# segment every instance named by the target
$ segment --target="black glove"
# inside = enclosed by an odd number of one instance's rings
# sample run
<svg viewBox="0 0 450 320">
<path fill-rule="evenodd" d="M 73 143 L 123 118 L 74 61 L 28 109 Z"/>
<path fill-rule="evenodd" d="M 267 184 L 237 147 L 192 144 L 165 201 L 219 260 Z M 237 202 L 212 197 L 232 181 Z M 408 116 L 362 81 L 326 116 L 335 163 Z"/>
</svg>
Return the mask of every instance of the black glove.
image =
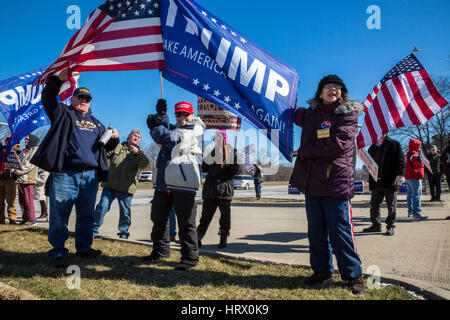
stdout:
<svg viewBox="0 0 450 320">
<path fill-rule="evenodd" d="M 165 99 L 159 99 L 157 103 L 156 108 L 157 113 L 160 118 L 164 118 L 167 112 L 167 103 Z"/>
<path fill-rule="evenodd" d="M 150 130 L 151 130 L 158 125 L 156 119 L 156 115 L 150 114 L 147 119 L 147 125 Z"/>
</svg>

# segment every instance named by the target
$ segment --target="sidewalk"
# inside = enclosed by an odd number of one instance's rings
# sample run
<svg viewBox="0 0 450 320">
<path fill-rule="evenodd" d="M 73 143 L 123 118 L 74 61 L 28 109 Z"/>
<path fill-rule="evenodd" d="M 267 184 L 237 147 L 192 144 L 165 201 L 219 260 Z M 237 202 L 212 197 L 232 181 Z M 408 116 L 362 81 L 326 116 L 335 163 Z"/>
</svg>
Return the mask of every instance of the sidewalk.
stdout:
<svg viewBox="0 0 450 320">
<path fill-rule="evenodd" d="M 384 236 L 385 224 L 382 233 L 368 234 L 361 233 L 362 229 L 370 225 L 368 195 L 358 195 L 353 199 L 352 211 L 356 245 L 363 262 L 363 273 L 372 275 L 374 268 L 380 272 L 382 278 L 391 279 L 410 284 L 415 288 L 433 293 L 450 300 L 450 220 L 445 219 L 450 213 L 450 193 L 445 193 L 442 198 L 446 203 L 427 203 L 428 196 L 423 196 L 423 213 L 429 217 L 427 221 L 415 221 L 407 218 L 406 204 L 400 195 L 395 233 L 393 237 Z M 307 224 L 304 203 L 286 204 L 254 203 L 239 203 L 235 200 L 232 207 L 232 226 L 228 248 L 220 250 L 216 246 L 219 240 L 218 229 L 219 212 L 217 211 L 203 241 L 201 252 L 218 253 L 234 257 L 270 262 L 309 266 L 309 247 L 307 235 Z M 132 204 L 132 223 L 129 240 L 138 241 L 149 245 L 148 254 L 151 249 L 150 233 L 152 227 L 149 202 L 153 193 L 149 191 L 141 191 L 136 194 Z M 100 230 L 100 235 L 117 239 L 117 227 L 119 216 L 116 200 L 105 217 L 104 224 Z M 74 231 L 75 214 L 71 214 L 69 229 Z M 384 205 L 382 209 L 382 222 L 388 213 Z M 197 223 L 201 213 L 201 205 L 198 205 Z M 47 223 L 39 222 L 39 226 L 47 226 Z M 179 248 L 179 245 L 172 243 L 174 248 Z"/>
</svg>

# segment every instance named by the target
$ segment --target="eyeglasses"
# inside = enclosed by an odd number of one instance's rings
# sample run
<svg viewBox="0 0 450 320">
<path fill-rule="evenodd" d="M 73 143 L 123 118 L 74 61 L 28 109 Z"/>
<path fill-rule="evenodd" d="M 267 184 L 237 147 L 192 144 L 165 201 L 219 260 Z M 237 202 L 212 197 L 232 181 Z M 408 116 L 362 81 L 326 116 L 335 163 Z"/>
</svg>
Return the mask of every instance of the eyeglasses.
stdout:
<svg viewBox="0 0 450 320">
<path fill-rule="evenodd" d="M 182 116 L 185 117 L 187 117 L 191 114 L 184 112 L 178 112 L 176 113 L 175 114 L 175 115 L 177 118 Z"/>
<path fill-rule="evenodd" d="M 90 102 L 92 99 L 92 97 L 84 95 L 81 95 L 76 97 L 81 100 L 85 100 L 86 102 Z"/>
<path fill-rule="evenodd" d="M 329 89 L 333 88 L 337 90 L 341 90 L 342 88 L 342 86 L 341 85 L 333 84 L 326 84 L 324 87 L 324 88 Z"/>
</svg>

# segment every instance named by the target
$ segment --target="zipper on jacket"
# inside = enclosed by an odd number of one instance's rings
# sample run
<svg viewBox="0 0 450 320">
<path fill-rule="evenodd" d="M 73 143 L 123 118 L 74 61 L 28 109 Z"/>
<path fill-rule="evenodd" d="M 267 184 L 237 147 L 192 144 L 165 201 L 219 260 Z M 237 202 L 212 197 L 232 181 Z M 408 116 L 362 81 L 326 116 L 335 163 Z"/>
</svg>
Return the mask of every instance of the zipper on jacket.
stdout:
<svg viewBox="0 0 450 320">
<path fill-rule="evenodd" d="M 181 164 L 180 163 L 179 167 L 184 180 L 187 181 L 186 177 L 182 168 Z"/>
</svg>

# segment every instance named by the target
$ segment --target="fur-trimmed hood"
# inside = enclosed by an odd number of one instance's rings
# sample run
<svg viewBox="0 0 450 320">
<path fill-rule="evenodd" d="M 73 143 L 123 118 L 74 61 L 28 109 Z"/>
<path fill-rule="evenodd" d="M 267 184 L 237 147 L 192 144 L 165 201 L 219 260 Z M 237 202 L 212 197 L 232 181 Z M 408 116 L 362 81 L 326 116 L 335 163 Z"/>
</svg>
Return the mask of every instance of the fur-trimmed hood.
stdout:
<svg viewBox="0 0 450 320">
<path fill-rule="evenodd" d="M 359 115 L 360 114 L 364 111 L 364 107 L 360 102 L 353 100 L 349 100 L 338 106 L 335 110 L 335 114 L 349 114 L 353 112 L 355 112 Z M 321 103 L 316 99 L 312 98 L 307 101 L 311 109 L 315 110 L 318 108 L 318 104 Z"/>
</svg>

